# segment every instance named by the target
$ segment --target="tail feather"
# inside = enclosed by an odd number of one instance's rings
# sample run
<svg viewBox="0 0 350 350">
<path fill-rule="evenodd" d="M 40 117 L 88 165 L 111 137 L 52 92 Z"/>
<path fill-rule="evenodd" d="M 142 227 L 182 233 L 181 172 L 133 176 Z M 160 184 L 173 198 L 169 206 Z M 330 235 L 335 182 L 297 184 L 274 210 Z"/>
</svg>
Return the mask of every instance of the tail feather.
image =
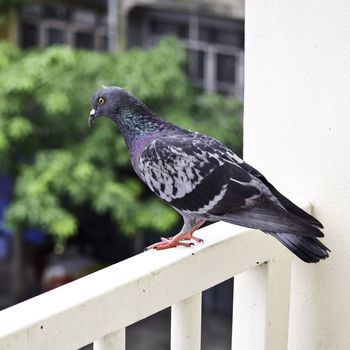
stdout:
<svg viewBox="0 0 350 350">
<path fill-rule="evenodd" d="M 282 243 L 286 247 L 302 260 L 308 263 L 315 263 L 327 258 L 329 255 L 330 249 L 317 239 L 318 238 L 312 237 L 300 236 L 292 234 L 286 233 L 266 232 L 274 237 Z"/>
</svg>

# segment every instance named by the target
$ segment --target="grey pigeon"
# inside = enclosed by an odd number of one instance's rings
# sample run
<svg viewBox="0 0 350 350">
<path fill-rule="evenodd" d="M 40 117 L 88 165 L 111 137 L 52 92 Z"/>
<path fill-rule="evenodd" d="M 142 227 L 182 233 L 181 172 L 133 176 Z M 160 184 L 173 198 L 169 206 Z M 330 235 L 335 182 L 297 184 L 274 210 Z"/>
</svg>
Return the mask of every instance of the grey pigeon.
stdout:
<svg viewBox="0 0 350 350">
<path fill-rule="evenodd" d="M 201 241 L 192 235 L 205 221 L 222 221 L 264 231 L 274 237 L 305 262 L 317 262 L 328 257 L 329 249 L 316 238 L 324 236 L 318 228 L 324 228 L 319 221 L 294 204 L 279 192 L 261 173 L 245 162 L 229 149 L 214 138 L 199 133 L 186 130 L 162 119 L 141 101 L 120 87 L 106 87 L 97 91 L 92 100 L 92 108 L 88 121 L 89 127 L 97 117 L 104 116 L 112 120 L 120 130 L 126 142 L 133 168 L 142 181 L 158 196 L 180 213 L 184 220 L 184 224 L 179 234 L 152 245 L 148 248 L 163 249 L 179 246 L 189 246 L 188 240 Z"/>
</svg>

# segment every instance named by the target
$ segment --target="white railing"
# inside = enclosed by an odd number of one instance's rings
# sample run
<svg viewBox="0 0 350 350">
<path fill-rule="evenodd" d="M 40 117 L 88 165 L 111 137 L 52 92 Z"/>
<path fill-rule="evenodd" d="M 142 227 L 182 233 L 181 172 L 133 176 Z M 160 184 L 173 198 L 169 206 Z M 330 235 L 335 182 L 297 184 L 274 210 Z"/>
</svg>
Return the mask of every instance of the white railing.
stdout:
<svg viewBox="0 0 350 350">
<path fill-rule="evenodd" d="M 0 312 L 0 349 L 13 350 L 56 350 L 77 349 L 94 341 L 94 350 L 118 350 L 125 349 L 125 328 L 134 323 L 172 305 L 171 336 L 171 350 L 200 350 L 201 328 L 201 292 L 235 275 L 232 347 L 236 350 L 287 349 L 290 265 L 291 255 L 277 241 L 261 232 L 223 223 L 215 223 L 198 231 L 198 236 L 204 239 L 205 243 L 189 248 L 179 248 L 161 251 L 150 251 L 140 254 L 61 287 L 28 300 Z"/>
</svg>

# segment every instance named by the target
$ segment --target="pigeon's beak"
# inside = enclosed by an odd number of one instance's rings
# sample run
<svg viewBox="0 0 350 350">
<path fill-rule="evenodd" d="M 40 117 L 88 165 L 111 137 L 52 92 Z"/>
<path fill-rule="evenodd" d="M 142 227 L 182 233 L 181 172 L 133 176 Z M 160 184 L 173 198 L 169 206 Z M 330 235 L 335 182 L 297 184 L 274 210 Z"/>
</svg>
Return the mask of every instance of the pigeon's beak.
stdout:
<svg viewBox="0 0 350 350">
<path fill-rule="evenodd" d="M 90 128 L 96 118 L 96 112 L 94 108 L 90 111 L 89 119 L 88 117 L 88 124 Z"/>
</svg>

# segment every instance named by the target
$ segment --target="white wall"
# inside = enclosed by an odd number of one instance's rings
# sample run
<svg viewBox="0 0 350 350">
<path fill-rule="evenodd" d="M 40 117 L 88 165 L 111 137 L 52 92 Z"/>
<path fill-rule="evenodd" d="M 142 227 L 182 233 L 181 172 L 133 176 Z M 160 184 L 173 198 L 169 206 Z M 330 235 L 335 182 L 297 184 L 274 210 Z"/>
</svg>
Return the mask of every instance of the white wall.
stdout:
<svg viewBox="0 0 350 350">
<path fill-rule="evenodd" d="M 306 264 L 296 260 L 293 264 L 289 346 L 290 350 L 320 350 L 324 349 L 341 350 L 350 349 L 350 0 L 344 0 L 246 0 L 246 26 L 245 137 L 245 159 L 263 172 L 281 191 L 293 198 L 305 198 L 313 204 L 314 213 L 326 227 L 324 241 L 332 250 L 331 256 L 327 261 L 314 265 Z"/>
</svg>

